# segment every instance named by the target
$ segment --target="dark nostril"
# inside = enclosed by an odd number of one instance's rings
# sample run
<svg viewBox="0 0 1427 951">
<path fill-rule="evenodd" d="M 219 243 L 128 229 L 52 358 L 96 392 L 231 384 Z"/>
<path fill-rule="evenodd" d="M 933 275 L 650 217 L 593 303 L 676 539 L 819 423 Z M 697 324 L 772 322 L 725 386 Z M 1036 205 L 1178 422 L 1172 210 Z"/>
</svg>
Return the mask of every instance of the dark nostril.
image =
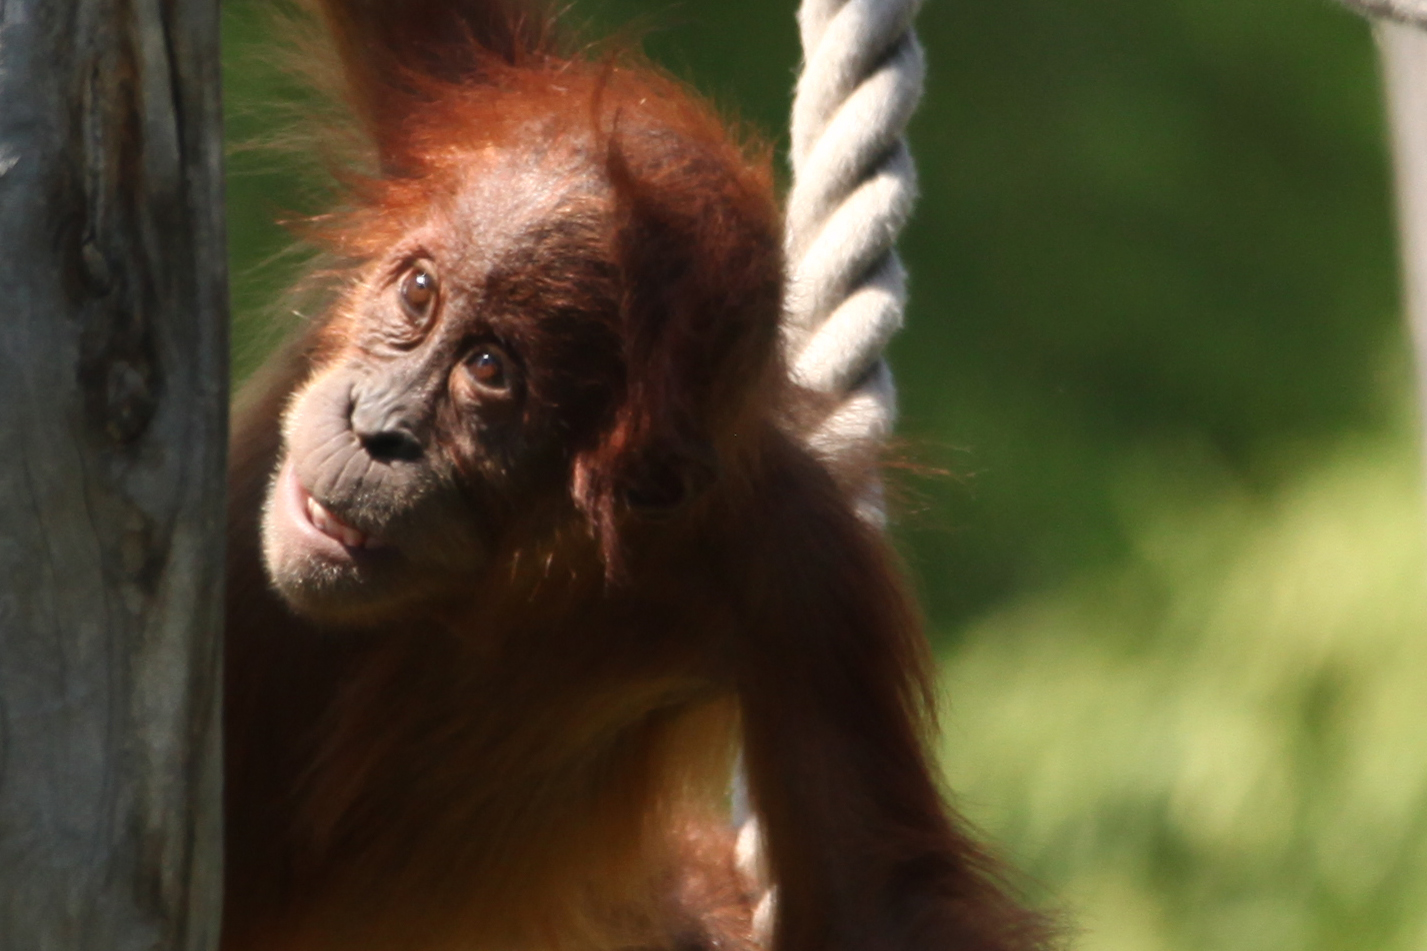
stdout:
<svg viewBox="0 0 1427 951">
<path fill-rule="evenodd" d="M 399 460 L 410 461 L 418 459 L 422 454 L 421 444 L 413 435 L 400 430 L 386 430 L 368 434 L 359 433 L 358 437 L 368 454 L 376 460 L 386 462 Z"/>
</svg>

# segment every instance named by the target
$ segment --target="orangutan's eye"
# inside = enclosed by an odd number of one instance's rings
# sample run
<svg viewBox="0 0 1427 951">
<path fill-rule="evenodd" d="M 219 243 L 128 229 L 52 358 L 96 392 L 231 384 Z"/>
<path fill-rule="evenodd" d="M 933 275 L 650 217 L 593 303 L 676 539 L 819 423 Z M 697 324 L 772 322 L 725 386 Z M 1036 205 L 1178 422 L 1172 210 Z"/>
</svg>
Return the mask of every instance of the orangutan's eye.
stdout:
<svg viewBox="0 0 1427 951">
<path fill-rule="evenodd" d="M 401 278 L 398 284 L 398 293 L 403 309 L 415 328 L 423 331 L 428 326 L 436 309 L 439 286 L 437 279 L 429 264 L 422 262 L 411 266 Z"/>
<path fill-rule="evenodd" d="M 465 362 L 466 372 L 478 388 L 498 393 L 507 392 L 510 386 L 509 360 L 505 353 L 497 346 L 490 344 L 481 344 Z"/>
</svg>

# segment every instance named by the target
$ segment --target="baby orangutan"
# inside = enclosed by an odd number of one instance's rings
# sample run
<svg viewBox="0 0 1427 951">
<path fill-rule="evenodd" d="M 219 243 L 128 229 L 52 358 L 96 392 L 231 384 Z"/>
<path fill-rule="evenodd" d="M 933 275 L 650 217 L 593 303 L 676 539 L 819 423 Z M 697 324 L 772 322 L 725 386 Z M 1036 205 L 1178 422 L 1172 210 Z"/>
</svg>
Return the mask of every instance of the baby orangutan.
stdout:
<svg viewBox="0 0 1427 951">
<path fill-rule="evenodd" d="M 752 948 L 751 901 L 733 867 L 725 798 L 733 755 L 741 748 L 777 894 L 776 951 L 1009 951 L 1042 947 L 1040 921 L 1005 897 L 986 861 L 942 803 L 921 737 L 930 705 L 927 658 L 916 615 L 882 539 L 856 516 L 849 492 L 796 438 L 795 393 L 780 362 L 780 218 L 766 158 L 738 146 L 709 109 L 647 65 L 561 56 L 548 18 L 527 6 L 470 0 L 329 0 L 316 12 L 332 34 L 350 106 L 371 143 L 377 173 L 350 181 L 350 207 L 316 227 L 346 271 L 330 310 L 251 381 L 236 410 L 232 451 L 227 671 L 227 882 L 223 951 L 687 951 Z"/>
</svg>

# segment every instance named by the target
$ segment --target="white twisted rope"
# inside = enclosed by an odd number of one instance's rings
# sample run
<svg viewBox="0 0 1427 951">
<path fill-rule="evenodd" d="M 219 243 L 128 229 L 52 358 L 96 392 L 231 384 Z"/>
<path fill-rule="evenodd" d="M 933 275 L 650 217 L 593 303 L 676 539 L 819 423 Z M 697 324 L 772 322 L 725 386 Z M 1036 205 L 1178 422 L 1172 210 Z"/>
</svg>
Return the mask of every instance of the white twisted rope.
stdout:
<svg viewBox="0 0 1427 951">
<path fill-rule="evenodd" d="M 1420 419 L 1427 423 L 1427 0 L 1343 0 L 1348 6 L 1373 17 L 1392 146 L 1404 309 L 1414 349 Z M 1420 438 L 1421 451 L 1427 454 L 1427 438 Z"/>
<path fill-rule="evenodd" d="M 1371 16 L 1411 23 L 1427 23 L 1427 0 L 1342 0 L 1346 5 Z"/>
<path fill-rule="evenodd" d="M 924 54 L 912 27 L 922 0 L 803 0 L 798 15 L 805 60 L 793 104 L 791 158 L 794 176 L 785 223 L 790 286 L 784 331 L 792 378 L 805 387 L 839 398 L 838 409 L 807 435 L 809 445 L 822 456 L 833 457 L 879 441 L 889 432 L 896 412 L 894 383 L 881 353 L 903 322 L 907 276 L 894 246 L 917 197 L 916 171 L 905 138 L 906 126 L 921 97 L 925 72 Z M 770 948 L 776 908 L 776 889 L 770 888 L 757 819 L 751 815 L 741 769 L 734 790 L 738 866 L 751 892 L 759 895 L 752 928 L 757 947 Z M 872 485 L 863 500 L 863 515 L 878 522 L 882 517 L 880 486 Z"/>
<path fill-rule="evenodd" d="M 785 329 L 793 379 L 807 387 L 841 398 L 840 409 L 807 438 L 815 450 L 830 457 L 887 435 L 895 415 L 895 389 L 881 352 L 901 325 L 906 297 L 906 275 L 894 246 L 917 196 L 916 172 L 905 139 L 906 126 L 921 97 L 925 69 L 923 52 L 911 26 L 922 0 L 803 0 L 798 16 L 805 58 L 793 105 L 791 158 L 794 176 L 786 217 L 786 248 L 791 279 Z"/>
</svg>

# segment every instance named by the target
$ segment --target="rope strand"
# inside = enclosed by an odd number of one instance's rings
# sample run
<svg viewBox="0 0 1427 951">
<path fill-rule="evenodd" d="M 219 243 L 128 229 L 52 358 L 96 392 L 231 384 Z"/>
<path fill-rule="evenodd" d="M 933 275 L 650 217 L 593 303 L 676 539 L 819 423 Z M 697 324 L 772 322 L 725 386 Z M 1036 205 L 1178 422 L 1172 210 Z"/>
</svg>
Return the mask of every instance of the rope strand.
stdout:
<svg viewBox="0 0 1427 951">
<path fill-rule="evenodd" d="M 803 0 L 798 16 L 805 63 L 796 87 L 791 126 L 793 182 L 785 220 L 790 292 L 783 326 L 791 374 L 796 383 L 840 399 L 839 408 L 806 437 L 811 449 L 830 459 L 884 439 L 895 417 L 895 386 L 882 352 L 902 323 L 906 300 L 906 273 L 894 246 L 918 196 L 916 171 L 905 137 L 906 126 L 921 97 L 925 73 L 924 54 L 911 25 L 923 0 Z M 742 767 L 734 778 L 733 817 L 738 830 L 738 866 L 750 892 L 758 895 L 753 925 L 755 946 L 771 948 L 777 894 L 769 882 L 757 817 L 752 815 Z M 867 486 L 859 502 L 863 517 L 879 524 L 884 518 L 880 483 Z"/>
<path fill-rule="evenodd" d="M 883 349 L 902 324 L 906 298 L 906 275 L 894 246 L 917 198 L 917 174 L 905 138 L 906 126 L 923 93 L 925 56 L 911 26 L 922 0 L 804 0 L 798 15 L 805 58 L 793 105 L 791 158 L 794 178 L 787 211 L 786 244 L 790 278 L 785 334 L 794 381 L 840 398 L 842 406 L 807 438 L 816 452 L 832 457 L 887 435 L 895 415 L 895 387 L 882 359 Z M 881 519 L 880 491 L 870 486 L 864 507 L 869 517 Z"/>
</svg>

